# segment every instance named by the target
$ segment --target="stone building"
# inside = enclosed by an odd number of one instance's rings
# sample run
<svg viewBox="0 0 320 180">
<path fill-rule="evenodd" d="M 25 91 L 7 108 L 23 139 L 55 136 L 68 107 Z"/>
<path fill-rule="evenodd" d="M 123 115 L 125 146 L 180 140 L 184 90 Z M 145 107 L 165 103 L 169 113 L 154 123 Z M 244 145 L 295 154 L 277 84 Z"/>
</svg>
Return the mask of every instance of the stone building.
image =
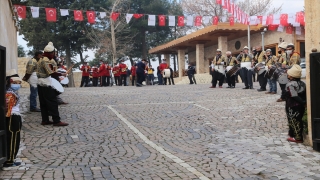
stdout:
<svg viewBox="0 0 320 180">
<path fill-rule="evenodd" d="M 188 54 L 188 60 L 195 65 L 197 74 L 209 73 L 209 59 L 214 58 L 217 49 L 221 49 L 223 54 L 227 51 L 231 51 L 234 56 L 238 55 L 243 48 L 243 47 L 248 45 L 248 25 L 236 24 L 232 26 L 228 23 L 220 23 L 217 25 L 209 26 L 185 36 L 149 50 L 149 53 L 154 54 L 163 54 L 166 59 L 170 59 L 169 54 L 178 54 L 178 66 L 184 68 L 179 68 L 179 78 L 181 81 L 185 66 L 185 54 Z M 282 41 L 295 44 L 298 52 L 299 52 L 303 58 L 305 55 L 304 35 L 287 34 L 286 32 L 270 31 L 266 31 L 264 34 L 264 47 L 272 50 L 274 54 L 277 54 L 278 48 L 278 44 Z M 262 45 L 262 37 L 261 33 L 265 27 L 259 25 L 257 26 L 250 26 L 251 47 Z"/>
<path fill-rule="evenodd" d="M 18 29 L 17 22 L 17 14 L 14 10 L 14 7 L 11 1 L 12 0 L 1 0 L 0 3 L 0 28 L 1 26 L 0 35 L 0 46 L 5 47 L 6 49 L 6 69 L 17 69 L 17 33 Z"/>
</svg>

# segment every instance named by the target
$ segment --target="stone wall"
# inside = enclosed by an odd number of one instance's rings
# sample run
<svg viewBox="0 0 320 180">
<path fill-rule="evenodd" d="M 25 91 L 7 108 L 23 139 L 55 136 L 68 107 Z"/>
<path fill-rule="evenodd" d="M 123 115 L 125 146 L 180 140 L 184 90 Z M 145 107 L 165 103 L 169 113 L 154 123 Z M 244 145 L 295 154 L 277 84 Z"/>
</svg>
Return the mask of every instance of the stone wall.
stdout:
<svg viewBox="0 0 320 180">
<path fill-rule="evenodd" d="M 12 69 L 17 69 L 17 29 L 15 26 L 15 21 L 13 20 L 13 16 L 10 4 L 11 0 L 0 0 L 0 25 L 1 29 L 0 34 L 0 46 L 2 46 L 6 47 L 6 68 L 7 70 Z"/>
</svg>

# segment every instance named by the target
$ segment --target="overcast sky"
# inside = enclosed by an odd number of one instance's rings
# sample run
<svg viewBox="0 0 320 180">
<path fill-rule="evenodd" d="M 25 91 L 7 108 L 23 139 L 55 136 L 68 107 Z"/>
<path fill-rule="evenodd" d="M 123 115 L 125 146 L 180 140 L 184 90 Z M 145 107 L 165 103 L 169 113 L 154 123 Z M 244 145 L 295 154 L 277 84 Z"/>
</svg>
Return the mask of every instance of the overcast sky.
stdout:
<svg viewBox="0 0 320 180">
<path fill-rule="evenodd" d="M 282 5 L 282 13 L 295 13 L 299 11 L 302 11 L 303 9 L 304 4 L 304 0 L 273 0 L 274 7 L 278 7 Z M 27 50 L 29 49 L 26 44 L 28 43 L 21 38 L 24 36 L 18 36 L 18 44 L 21 45 Z M 84 52 L 83 56 L 88 55 L 90 55 L 89 56 L 88 60 L 92 60 L 94 57 L 94 53 L 91 51 L 87 51 L 89 52 Z M 153 67 L 157 67 L 158 66 L 158 62 L 154 62 L 153 64 L 152 62 Z M 78 56 L 78 61 L 80 58 L 78 54 Z"/>
</svg>

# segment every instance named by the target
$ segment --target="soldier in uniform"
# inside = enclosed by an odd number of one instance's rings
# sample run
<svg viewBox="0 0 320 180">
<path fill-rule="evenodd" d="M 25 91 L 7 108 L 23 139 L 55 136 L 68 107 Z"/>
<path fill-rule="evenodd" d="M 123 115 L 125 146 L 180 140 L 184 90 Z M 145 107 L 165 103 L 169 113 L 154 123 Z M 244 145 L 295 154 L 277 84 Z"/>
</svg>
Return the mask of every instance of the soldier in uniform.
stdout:
<svg viewBox="0 0 320 180">
<path fill-rule="evenodd" d="M 232 54 L 229 50 L 228 52 L 227 50 L 226 55 L 227 66 L 234 66 L 238 65 L 238 62 L 236 58 L 232 56 Z M 230 77 L 227 73 L 226 78 L 227 76 L 228 87 L 226 88 L 235 88 L 235 80 L 236 76 L 235 74 L 231 76 Z"/>
<path fill-rule="evenodd" d="M 240 69 L 240 76 L 241 76 L 243 81 L 245 85 L 245 88 L 242 89 L 253 89 L 253 84 L 252 79 L 253 69 L 248 69 L 244 67 Z M 246 45 L 243 49 L 243 51 L 237 58 L 238 61 L 241 61 L 241 63 L 246 62 L 250 62 L 251 64 L 251 68 L 253 68 L 253 63 L 255 63 L 251 60 L 253 60 L 253 56 L 249 53 L 249 49 Z"/>
<path fill-rule="evenodd" d="M 219 88 L 223 88 L 222 87 L 224 80 L 225 75 L 221 72 L 224 72 L 224 66 L 226 65 L 225 57 L 221 54 L 221 50 L 217 48 L 216 55 L 213 60 L 214 69 L 213 67 L 212 70 L 213 76 L 212 87 L 209 88 L 216 88 L 217 83 L 219 80 Z M 223 70 L 222 69 L 220 73 L 218 70 L 218 69 L 222 68 Z"/>
<path fill-rule="evenodd" d="M 43 57 L 38 61 L 37 65 L 38 89 L 38 93 L 40 104 L 41 111 L 42 121 L 41 125 L 48 125 L 52 124 L 55 126 L 66 126 L 69 124 L 67 123 L 61 122 L 60 119 L 58 107 L 57 94 L 56 90 L 52 88 L 52 86 L 50 76 L 53 78 L 59 78 L 59 76 L 66 76 L 66 74 L 64 73 L 59 73 L 52 71 L 50 62 L 53 59 L 54 55 L 54 47 L 52 42 L 49 42 L 47 46 L 45 47 Z M 49 121 L 49 115 L 52 116 L 53 122 Z"/>
<path fill-rule="evenodd" d="M 282 42 L 278 47 L 279 48 L 278 55 L 279 53 L 278 62 L 279 63 L 283 64 L 282 65 L 282 66 L 286 66 L 286 63 L 287 55 L 285 51 L 286 51 L 287 44 L 286 42 Z M 285 101 L 285 97 L 286 89 L 285 91 L 286 84 L 281 84 L 279 81 L 279 83 L 281 90 L 281 96 L 277 101 L 277 102 L 281 102 Z"/>
<path fill-rule="evenodd" d="M 272 54 L 271 49 L 267 49 L 265 53 L 266 53 L 265 56 L 266 68 L 267 66 L 269 70 L 271 67 L 271 66 L 275 65 L 275 64 L 277 61 L 277 57 L 273 55 Z M 277 92 L 277 79 L 274 79 L 272 76 L 269 80 L 268 78 L 267 81 L 269 85 L 269 91 L 265 93 L 267 94 L 276 94 Z"/>
<path fill-rule="evenodd" d="M 23 76 L 23 80 L 29 82 L 30 86 L 30 111 L 33 112 L 40 112 L 42 111 L 38 108 L 37 107 L 37 96 L 38 92 L 37 87 L 37 83 L 38 79 L 36 74 L 37 68 L 36 70 L 37 64 L 37 63 L 42 57 L 42 53 L 43 52 L 40 51 L 36 52 L 34 57 L 28 61 L 26 68 L 26 73 L 24 77 Z"/>
<path fill-rule="evenodd" d="M 266 71 L 262 73 L 263 74 L 258 75 L 258 79 L 260 87 L 261 88 L 256 91 L 263 92 L 261 91 L 266 91 L 267 82 L 268 82 L 267 78 L 265 76 Z M 265 53 L 267 52 L 263 51 L 262 50 L 262 46 L 257 46 L 256 48 L 256 52 L 255 59 L 256 59 L 258 63 L 265 63 Z"/>
<path fill-rule="evenodd" d="M 122 82 L 124 86 L 127 86 L 127 68 L 128 68 L 126 64 L 125 64 L 123 59 L 122 58 L 120 65 L 119 63 L 120 73 L 120 78 L 121 76 L 120 81 L 120 86 L 122 86 Z"/>
</svg>

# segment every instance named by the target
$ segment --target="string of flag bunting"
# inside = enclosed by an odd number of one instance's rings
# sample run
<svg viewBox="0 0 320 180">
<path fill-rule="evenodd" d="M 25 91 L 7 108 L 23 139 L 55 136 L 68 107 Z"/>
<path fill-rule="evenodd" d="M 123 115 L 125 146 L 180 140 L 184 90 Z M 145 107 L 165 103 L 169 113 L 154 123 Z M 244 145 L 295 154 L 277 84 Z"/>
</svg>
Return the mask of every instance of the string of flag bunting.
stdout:
<svg viewBox="0 0 320 180">
<path fill-rule="evenodd" d="M 305 17 L 304 12 L 300 12 L 288 14 L 281 14 L 265 16 L 249 16 L 244 12 L 231 0 L 216 0 L 217 4 L 222 6 L 223 9 L 227 12 L 228 16 L 221 17 L 222 21 L 225 22 L 229 21 L 231 27 L 236 22 L 247 25 L 259 25 L 268 26 L 268 30 L 276 31 L 284 31 L 284 27 L 286 29 L 286 33 L 292 34 L 294 26 L 297 34 L 300 35 L 302 30 L 301 26 L 305 26 Z M 132 18 L 138 19 L 144 16 L 148 16 L 148 26 L 156 26 L 156 16 L 158 19 L 158 26 L 195 26 L 202 26 L 202 24 L 208 24 L 217 25 L 219 22 L 219 16 L 185 16 L 163 15 L 137 14 L 132 14 L 128 13 L 124 14 L 126 18 L 126 22 L 129 23 Z M 60 9 L 60 16 L 70 16 L 69 11 L 73 11 L 74 21 L 84 21 L 84 13 L 86 13 L 88 23 L 92 24 L 96 24 L 97 12 L 95 11 L 89 11 L 64 9 Z M 40 7 L 29 6 L 19 5 L 14 5 L 18 15 L 21 19 L 25 19 L 27 12 L 27 7 L 29 7 L 33 18 L 39 18 L 40 14 L 39 11 Z M 57 22 L 57 8 L 44 8 L 46 15 L 46 20 L 49 22 Z M 117 21 L 117 20 L 122 13 L 114 12 L 109 16 L 113 21 Z M 99 17 L 103 19 L 107 16 L 106 12 L 99 12 Z"/>
</svg>

